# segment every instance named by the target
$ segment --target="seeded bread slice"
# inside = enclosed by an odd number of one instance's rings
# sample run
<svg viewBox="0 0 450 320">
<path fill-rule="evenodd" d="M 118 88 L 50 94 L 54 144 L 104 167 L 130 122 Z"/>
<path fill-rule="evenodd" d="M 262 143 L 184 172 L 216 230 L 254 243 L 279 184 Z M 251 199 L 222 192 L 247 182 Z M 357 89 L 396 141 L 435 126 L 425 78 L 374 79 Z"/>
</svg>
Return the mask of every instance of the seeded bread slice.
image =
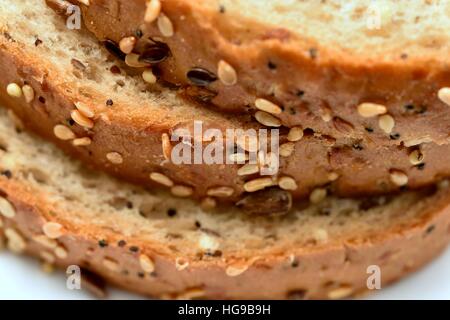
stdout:
<svg viewBox="0 0 450 320">
<path fill-rule="evenodd" d="M 219 129 L 224 135 L 227 129 L 261 129 L 250 117 L 227 116 L 178 98 L 176 91 L 154 85 L 144 85 L 139 77 L 127 76 L 123 70 L 126 66 L 116 61 L 86 32 L 68 30 L 63 20 L 47 7 L 42 0 L 22 2 L 5 0 L 0 3 L 0 71 L 0 99 L 22 119 L 25 128 L 33 130 L 94 167 L 103 169 L 120 177 L 152 187 L 159 186 L 152 178 L 164 183 L 176 194 L 203 200 L 210 204 L 219 201 L 237 202 L 246 196 L 245 187 L 260 176 L 256 174 L 241 174 L 241 165 L 177 165 L 166 160 L 164 151 L 175 144 L 163 143 L 162 137 L 178 128 L 192 128 L 195 119 L 202 122 L 204 131 L 209 128 Z M 295 198 L 305 198 L 311 194 L 313 199 L 320 199 L 327 191 L 339 195 L 360 195 L 393 192 L 405 187 L 416 188 L 431 184 L 442 177 L 450 176 L 450 162 L 441 160 L 450 155 L 450 145 L 425 144 L 421 147 L 389 146 L 379 145 L 376 141 L 347 138 L 338 139 L 300 128 L 290 131 L 280 128 L 280 142 L 285 150 L 280 160 L 280 171 L 273 184 L 280 183 Z M 342 131 L 349 128 L 344 122 L 338 122 Z"/>
<path fill-rule="evenodd" d="M 380 266 L 382 287 L 417 269 L 441 252 L 450 239 L 450 193 L 443 182 L 439 190 L 404 193 L 395 197 L 354 200 L 330 198 L 318 205 L 298 207 L 290 214 L 282 218 L 250 218 L 235 209 L 218 211 L 216 215 L 202 210 L 189 200 L 182 200 L 154 191 L 145 191 L 137 187 L 128 185 L 96 172 L 88 171 L 79 163 L 68 158 L 52 145 L 16 129 L 1 109 L 0 116 L 0 138 L 1 142 L 0 169 L 0 237 L 12 251 L 37 256 L 49 263 L 64 267 L 75 264 L 121 287 L 150 296 L 164 298 L 265 298 L 273 299 L 296 298 L 343 298 L 367 291 L 368 266 Z"/>
<path fill-rule="evenodd" d="M 309 0 L 305 1 L 277 0 L 260 1 L 212 0 L 191 1 L 177 0 L 90 0 L 88 6 L 85 1 L 70 0 L 81 6 L 87 27 L 101 40 L 111 40 L 119 44 L 122 39 L 140 38 L 135 52 L 145 54 L 138 44 L 151 37 L 168 45 L 171 53 L 163 63 L 156 64 L 164 79 L 182 86 L 202 85 L 212 92 L 212 103 L 222 110 L 254 115 L 261 102 L 257 99 L 265 99 L 281 107 L 283 111 L 271 108 L 284 125 L 290 127 L 299 125 L 336 138 L 347 137 L 372 140 L 379 144 L 411 144 L 429 141 L 448 144 L 450 91 L 450 79 L 448 68 L 449 35 L 448 30 L 449 1 L 409 0 L 393 1 L 329 1 Z M 209 80 L 209 85 L 199 80 L 198 67 L 206 70 L 200 80 Z M 341 121 L 347 123 L 348 130 L 341 130 Z"/>
</svg>

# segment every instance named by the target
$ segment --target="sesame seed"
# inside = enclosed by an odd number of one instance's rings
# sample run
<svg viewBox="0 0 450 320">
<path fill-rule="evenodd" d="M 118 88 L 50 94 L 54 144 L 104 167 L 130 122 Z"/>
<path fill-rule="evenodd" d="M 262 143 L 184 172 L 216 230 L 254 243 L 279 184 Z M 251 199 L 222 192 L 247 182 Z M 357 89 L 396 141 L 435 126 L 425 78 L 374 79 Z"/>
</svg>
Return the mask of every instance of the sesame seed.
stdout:
<svg viewBox="0 0 450 320">
<path fill-rule="evenodd" d="M 343 287 L 337 289 L 331 290 L 333 291 L 328 292 L 328 298 L 331 299 L 341 299 L 345 298 L 349 296 L 353 293 L 353 289 L 352 288 L 347 286 L 343 286 Z"/>
<path fill-rule="evenodd" d="M 42 228 L 44 235 L 51 239 L 56 239 L 62 236 L 62 225 L 58 223 L 54 222 L 48 222 L 44 224 Z"/>
<path fill-rule="evenodd" d="M 116 164 L 122 164 L 123 162 L 123 158 L 121 154 L 117 152 L 110 152 L 106 154 L 106 157 L 111 163 Z"/>
<path fill-rule="evenodd" d="M 22 95 L 22 90 L 19 85 L 18 85 L 15 83 L 10 83 L 9 85 L 8 83 L 6 90 L 7 90 L 7 94 L 12 97 L 20 98 Z"/>
<path fill-rule="evenodd" d="M 316 242 L 320 243 L 324 243 L 328 241 L 328 232 L 324 229 L 320 228 L 313 230 L 313 237 Z"/>
<path fill-rule="evenodd" d="M 183 258 L 177 257 L 175 261 L 176 270 L 181 271 L 185 269 L 189 266 L 189 262 L 184 260 Z"/>
<path fill-rule="evenodd" d="M 8 200 L 3 197 L 0 197 L 0 214 L 5 217 L 8 218 L 14 218 L 16 214 L 16 212 L 13 206 Z"/>
<path fill-rule="evenodd" d="M 280 114 L 282 113 L 282 109 L 277 105 L 268 100 L 260 98 L 258 98 L 257 100 L 256 98 L 255 104 L 256 108 L 262 111 L 272 114 Z"/>
<path fill-rule="evenodd" d="M 172 187 L 174 184 L 172 180 L 166 176 L 162 174 L 157 172 L 154 172 L 150 174 L 150 179 L 160 184 L 168 187 Z"/>
<path fill-rule="evenodd" d="M 204 197 L 206 198 L 202 199 L 201 204 L 200 204 L 202 209 L 206 210 L 210 210 L 216 207 L 217 203 L 215 199 L 210 197 Z"/>
<path fill-rule="evenodd" d="M 75 106 L 82 115 L 88 118 L 93 118 L 95 115 L 95 113 L 93 109 L 89 106 L 81 102 L 77 102 L 76 101 Z"/>
<path fill-rule="evenodd" d="M 317 204 L 321 202 L 326 198 L 327 194 L 327 190 L 323 188 L 315 188 L 311 193 L 309 197 L 310 202 L 314 204 Z"/>
<path fill-rule="evenodd" d="M 90 129 L 94 127 L 94 123 L 93 121 L 82 114 L 81 113 L 81 112 L 77 110 L 73 110 L 72 112 L 71 110 L 71 118 L 79 125 L 86 128 Z"/>
<path fill-rule="evenodd" d="M 230 187 L 223 186 L 221 187 L 211 188 L 207 190 L 207 194 L 208 196 L 217 197 L 229 197 L 233 195 L 234 191 L 234 189 Z"/>
<path fill-rule="evenodd" d="M 110 258 L 104 258 L 103 261 L 103 265 L 108 269 L 111 271 L 116 272 L 119 270 L 119 264 L 114 260 Z"/>
<path fill-rule="evenodd" d="M 288 141 L 293 142 L 294 142 L 298 141 L 302 139 L 304 134 L 303 129 L 302 127 L 298 126 L 294 127 L 292 127 L 289 132 L 287 137 Z"/>
<path fill-rule="evenodd" d="M 247 192 L 255 192 L 261 190 L 274 184 L 271 178 L 265 177 L 267 178 L 259 178 L 249 181 L 244 184 L 244 190 Z"/>
<path fill-rule="evenodd" d="M 15 230 L 11 228 L 9 228 L 4 231 L 4 234 L 8 241 L 7 246 L 8 244 L 8 249 L 16 253 L 21 253 L 25 250 L 26 246 L 26 243 L 23 237 Z"/>
<path fill-rule="evenodd" d="M 53 130 L 54 134 L 58 139 L 63 140 L 71 140 L 77 137 L 75 135 L 70 128 L 64 125 L 58 124 L 60 125 L 56 125 Z"/>
<path fill-rule="evenodd" d="M 147 2 L 147 5 L 145 13 L 144 20 L 146 23 L 150 23 L 156 20 L 160 14 L 161 12 L 161 4 L 160 0 L 151 0 Z"/>
<path fill-rule="evenodd" d="M 339 178 L 339 174 L 335 172 L 330 172 L 328 175 L 328 180 L 330 181 L 334 181 L 338 179 Z"/>
<path fill-rule="evenodd" d="M 157 78 L 156 77 L 151 69 L 147 69 L 142 73 L 142 77 L 146 83 L 155 84 L 157 82 Z"/>
<path fill-rule="evenodd" d="M 444 87 L 438 91 L 438 97 L 441 101 L 450 106 L 450 88 L 446 87 Z"/>
<path fill-rule="evenodd" d="M 54 252 L 57 257 L 61 259 L 66 259 L 68 257 L 68 253 L 66 249 L 63 247 L 61 246 L 59 246 L 55 248 Z"/>
<path fill-rule="evenodd" d="M 248 270 L 248 266 L 228 266 L 225 271 L 227 276 L 231 277 L 235 277 L 240 275 L 246 271 Z"/>
<path fill-rule="evenodd" d="M 154 272 L 155 268 L 154 263 L 147 255 L 141 254 L 139 257 L 139 259 L 140 265 L 143 271 L 147 273 L 151 273 Z"/>
<path fill-rule="evenodd" d="M 22 91 L 26 102 L 29 103 L 33 101 L 35 96 L 34 89 L 29 85 L 25 85 L 22 87 Z"/>
<path fill-rule="evenodd" d="M 172 145 L 171 145 L 169 136 L 167 133 L 163 133 L 162 136 L 162 146 L 163 154 L 165 159 L 170 161 L 171 157 Z"/>
<path fill-rule="evenodd" d="M 394 169 L 390 170 L 390 178 L 391 182 L 398 186 L 403 186 L 407 185 L 408 181 L 409 180 L 407 175 L 402 171 Z"/>
<path fill-rule="evenodd" d="M 259 171 L 259 166 L 256 164 L 252 164 L 248 163 L 250 164 L 246 164 L 240 168 L 239 168 L 237 172 L 238 176 L 244 176 L 258 173 Z"/>
<path fill-rule="evenodd" d="M 158 17 L 157 23 L 158 27 L 158 28 L 161 34 L 165 37 L 172 37 L 174 34 L 174 30 L 173 25 L 171 21 L 166 15 L 162 14 Z"/>
<path fill-rule="evenodd" d="M 249 159 L 247 154 L 243 153 L 235 153 L 230 155 L 229 156 L 229 160 L 233 163 L 242 164 L 246 162 Z"/>
<path fill-rule="evenodd" d="M 50 238 L 44 235 L 38 235 L 33 237 L 33 240 L 39 244 L 47 248 L 52 249 L 56 248 L 57 247 L 57 243 L 54 239 L 50 239 Z"/>
<path fill-rule="evenodd" d="M 87 6 L 89 6 L 90 5 L 90 1 L 88 0 L 78 0 L 78 1 Z"/>
<path fill-rule="evenodd" d="M 291 156 L 294 151 L 295 147 L 295 143 L 291 142 L 288 142 L 281 145 L 280 146 L 279 152 L 282 157 L 287 157 Z"/>
<path fill-rule="evenodd" d="M 230 64 L 223 60 L 220 60 L 218 64 L 218 77 L 221 82 L 226 85 L 229 86 L 235 85 L 237 82 L 237 74 L 235 70 Z"/>
<path fill-rule="evenodd" d="M 395 123 L 394 118 L 390 115 L 386 114 L 379 117 L 378 122 L 380 129 L 382 129 L 385 133 L 390 134 L 392 131 L 395 125 Z"/>
<path fill-rule="evenodd" d="M 119 47 L 122 52 L 126 54 L 128 54 L 132 52 L 136 44 L 137 39 L 133 36 L 129 36 L 131 37 L 125 37 L 121 39 L 119 43 Z"/>
<path fill-rule="evenodd" d="M 420 150 L 417 149 L 413 151 L 409 154 L 409 159 L 411 164 L 413 165 L 417 165 L 422 163 L 424 159 L 424 155 L 423 154 Z"/>
<path fill-rule="evenodd" d="M 176 185 L 171 188 L 171 193 L 176 196 L 179 197 L 188 197 L 192 195 L 193 193 L 193 189 L 190 187 L 185 186 L 181 185 Z"/>
<path fill-rule="evenodd" d="M 127 54 L 125 58 L 125 63 L 126 65 L 131 67 L 138 68 L 148 67 L 151 65 L 147 62 L 141 61 L 139 61 L 139 55 L 134 53 L 129 53 L 131 54 Z"/>
<path fill-rule="evenodd" d="M 429 143 L 434 141 L 431 138 L 427 137 L 422 137 L 424 138 L 413 139 L 405 141 L 404 142 L 405 147 L 410 147 L 420 145 L 424 143 Z"/>
<path fill-rule="evenodd" d="M 298 187 L 296 182 L 293 178 L 289 177 L 285 176 L 287 177 L 281 177 L 278 182 L 279 185 L 281 189 L 286 190 L 296 190 Z"/>
<path fill-rule="evenodd" d="M 263 125 L 270 127 L 279 127 L 282 125 L 281 124 L 280 120 L 268 113 L 263 111 L 258 111 L 255 113 L 255 117 L 257 121 Z"/>
<path fill-rule="evenodd" d="M 83 138 L 78 138 L 73 140 L 72 142 L 74 146 L 87 146 L 91 144 L 92 142 L 91 138 L 87 137 L 81 137 Z"/>
<path fill-rule="evenodd" d="M 219 247 L 220 245 L 218 241 L 211 236 L 205 233 L 202 233 L 199 240 L 199 248 L 207 252 L 212 252 L 216 251 Z"/>
<path fill-rule="evenodd" d="M 384 114 L 387 112 L 387 108 L 383 105 L 372 103 L 361 103 L 357 108 L 359 114 L 363 117 L 367 118 L 376 116 Z"/>
</svg>

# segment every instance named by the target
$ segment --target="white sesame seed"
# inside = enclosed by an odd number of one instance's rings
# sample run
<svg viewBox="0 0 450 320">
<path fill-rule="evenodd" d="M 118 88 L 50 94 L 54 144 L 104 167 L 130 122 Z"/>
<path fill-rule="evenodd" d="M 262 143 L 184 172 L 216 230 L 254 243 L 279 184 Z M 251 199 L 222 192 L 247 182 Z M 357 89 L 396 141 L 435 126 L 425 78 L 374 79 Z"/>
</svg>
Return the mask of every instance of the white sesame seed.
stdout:
<svg viewBox="0 0 450 320">
<path fill-rule="evenodd" d="M 235 70 L 230 64 L 223 60 L 220 60 L 218 64 L 218 77 L 221 82 L 226 85 L 229 86 L 235 85 L 237 82 L 237 74 Z"/>
<path fill-rule="evenodd" d="M 294 151 L 295 147 L 295 143 L 291 142 L 288 142 L 281 145 L 280 146 L 279 152 L 282 157 L 287 157 L 291 156 Z"/>
<path fill-rule="evenodd" d="M 205 233 L 202 233 L 199 240 L 199 246 L 203 251 L 212 252 L 216 251 L 219 248 L 220 244 L 217 240 Z"/>
<path fill-rule="evenodd" d="M 103 261 L 103 265 L 108 269 L 111 271 L 116 272 L 119 270 L 119 264 L 114 260 L 110 258 L 104 258 Z"/>
<path fill-rule="evenodd" d="M 387 112 L 387 108 L 383 105 L 372 103 L 361 103 L 357 108 L 359 114 L 363 117 L 367 118 L 376 116 L 384 114 Z"/>
<path fill-rule="evenodd" d="M 258 98 L 257 100 L 256 98 L 255 104 L 256 108 L 262 111 L 266 112 L 270 114 L 280 114 L 282 113 L 282 109 L 277 105 L 268 100 L 260 98 Z"/>
<path fill-rule="evenodd" d="M 173 25 L 171 21 L 166 15 L 162 14 L 158 17 L 157 23 L 158 27 L 158 28 L 161 34 L 165 37 L 172 37 L 174 34 L 174 30 Z"/>
<path fill-rule="evenodd" d="M 152 70 L 150 69 L 145 69 L 142 74 L 142 78 L 143 78 L 145 82 L 152 84 L 155 84 L 157 81 L 157 77 L 154 75 Z"/>
<path fill-rule="evenodd" d="M 330 181 L 334 181 L 338 179 L 339 178 L 339 174 L 335 172 L 330 172 L 328 175 L 328 180 Z"/>
<path fill-rule="evenodd" d="M 285 176 L 280 178 L 278 183 L 281 189 L 286 190 L 290 190 L 292 191 L 297 189 L 298 187 L 296 182 L 293 178 Z"/>
<path fill-rule="evenodd" d="M 203 198 L 200 205 L 203 210 L 209 210 L 213 209 L 217 206 L 217 202 L 214 198 L 210 197 L 207 197 Z"/>
<path fill-rule="evenodd" d="M 54 222 L 48 222 L 44 224 L 42 228 L 43 232 L 48 238 L 52 239 L 56 239 L 62 236 L 63 234 L 62 229 L 63 229 L 61 224 Z"/>
<path fill-rule="evenodd" d="M 22 91 L 26 102 L 29 103 L 33 101 L 35 96 L 34 89 L 29 85 L 25 85 L 22 87 Z"/>
<path fill-rule="evenodd" d="M 78 138 L 73 140 L 72 142 L 74 146 L 87 146 L 91 144 L 92 142 L 91 138 L 87 137 L 81 137 L 83 138 Z"/>
<path fill-rule="evenodd" d="M 88 118 L 93 118 L 95 115 L 95 113 L 93 109 L 88 105 L 81 102 L 77 102 L 76 101 L 75 106 L 80 113 L 84 116 Z"/>
<path fill-rule="evenodd" d="M 322 201 L 326 198 L 327 194 L 327 190 L 323 188 L 315 188 L 311 193 L 309 197 L 311 203 L 316 204 L 320 203 Z"/>
<path fill-rule="evenodd" d="M 167 133 L 163 133 L 162 136 L 162 148 L 163 154 L 165 159 L 170 161 L 171 159 L 171 157 L 172 145 L 171 145 L 169 136 Z"/>
<path fill-rule="evenodd" d="M 322 228 L 318 228 L 313 231 L 313 237 L 316 242 L 320 243 L 324 243 L 328 241 L 328 232 L 324 229 Z"/>
<path fill-rule="evenodd" d="M 188 197 L 192 195 L 193 193 L 193 188 L 181 185 L 176 185 L 171 188 L 171 193 L 176 196 L 179 197 Z"/>
<path fill-rule="evenodd" d="M 9 228 L 4 231 L 4 233 L 8 241 L 7 244 L 9 250 L 16 253 L 21 253 L 25 250 L 26 246 L 26 243 L 23 237 L 15 230 L 11 228 Z"/>
<path fill-rule="evenodd" d="M 328 293 L 328 298 L 331 299 L 341 299 L 345 298 L 349 296 L 353 293 L 353 289 L 351 287 L 345 286 L 340 287 L 340 288 L 332 290 L 329 292 Z"/>
<path fill-rule="evenodd" d="M 68 257 L 68 253 L 66 249 L 64 247 L 60 246 L 59 246 L 54 249 L 54 251 L 55 255 L 59 258 L 62 259 L 66 259 Z"/>
<path fill-rule="evenodd" d="M 147 273 L 151 273 L 154 272 L 155 268 L 154 262 L 148 256 L 144 254 L 140 254 L 139 259 L 140 265 L 143 271 Z"/>
<path fill-rule="evenodd" d="M 248 163 L 250 164 L 246 164 L 240 168 L 239 168 L 237 172 L 238 176 L 243 176 L 255 174 L 259 172 L 259 166 L 256 164 L 252 164 Z"/>
<path fill-rule="evenodd" d="M 9 85 L 8 83 L 6 90 L 7 90 L 7 94 L 12 97 L 20 98 L 22 95 L 22 90 L 19 85 L 18 85 L 15 83 L 10 83 Z"/>
<path fill-rule="evenodd" d="M 189 265 L 189 262 L 183 259 L 184 258 L 177 257 L 175 263 L 176 269 L 179 271 L 185 270 Z"/>
<path fill-rule="evenodd" d="M 79 0 L 77 1 L 87 6 L 91 5 L 90 4 L 90 1 L 88 0 Z"/>
<path fill-rule="evenodd" d="M 248 155 L 244 153 L 235 153 L 230 155 L 229 154 L 229 159 L 231 163 L 243 164 L 244 163 L 249 159 Z"/>
<path fill-rule="evenodd" d="M 263 125 L 270 127 L 280 127 L 281 125 L 281 121 L 275 117 L 268 113 L 263 111 L 258 111 L 255 113 L 255 117 L 257 121 Z"/>
<path fill-rule="evenodd" d="M 217 187 L 208 189 L 207 191 L 207 195 L 213 197 L 229 197 L 233 195 L 234 191 L 234 189 L 230 187 L 222 186 L 221 187 Z"/>
<path fill-rule="evenodd" d="M 421 137 L 423 138 L 413 139 L 405 141 L 404 142 L 405 147 L 410 147 L 420 145 L 425 143 L 429 143 L 434 141 L 429 137 Z"/>
<path fill-rule="evenodd" d="M 81 113 L 81 112 L 77 110 L 73 110 L 72 112 L 71 110 L 71 118 L 79 125 L 86 128 L 90 129 L 94 127 L 94 123 L 93 121 L 82 114 Z"/>
<path fill-rule="evenodd" d="M 261 190 L 274 184 L 271 178 L 265 177 L 267 178 L 259 178 L 249 181 L 244 184 L 244 190 L 247 192 L 253 192 Z"/>
<path fill-rule="evenodd" d="M 149 0 L 147 3 L 147 5 L 145 13 L 144 20 L 146 23 L 150 23 L 156 20 L 160 14 L 161 12 L 161 4 L 160 0 Z"/>
<path fill-rule="evenodd" d="M 390 178 L 391 182 L 398 186 L 402 186 L 407 185 L 408 181 L 409 180 L 407 175 L 402 171 L 394 169 L 390 170 Z"/>
<path fill-rule="evenodd" d="M 154 172 L 150 174 L 150 179 L 158 183 L 167 187 L 172 187 L 174 184 L 172 180 L 166 176 L 162 174 L 157 172 Z"/>
<path fill-rule="evenodd" d="M 409 154 L 409 159 L 411 164 L 413 165 L 417 165 L 422 163 L 424 159 L 424 155 L 423 154 L 420 150 L 417 149 L 413 151 Z"/>
<path fill-rule="evenodd" d="M 116 164 L 122 164 L 123 162 L 123 158 L 121 154 L 117 152 L 110 152 L 106 154 L 106 157 L 111 163 Z"/>
<path fill-rule="evenodd" d="M 294 142 L 298 141 L 302 139 L 304 134 L 303 129 L 302 127 L 298 126 L 294 127 L 292 127 L 289 132 L 287 137 L 288 141 L 293 142 Z"/>
<path fill-rule="evenodd" d="M 390 134 L 392 131 L 395 125 L 395 123 L 394 119 L 391 115 L 387 114 L 386 114 L 379 117 L 378 122 L 380 129 L 382 129 L 385 133 Z"/>
<path fill-rule="evenodd" d="M 56 248 L 57 247 L 57 243 L 54 239 L 50 239 L 50 238 L 44 235 L 38 235 L 33 237 L 33 240 L 37 243 L 47 248 L 52 249 Z"/>
<path fill-rule="evenodd" d="M 228 266 L 225 271 L 227 276 L 231 277 L 235 277 L 240 275 L 246 271 L 248 270 L 248 266 Z"/>
<path fill-rule="evenodd" d="M 54 134 L 58 139 L 63 140 L 71 140 L 77 137 L 75 135 L 70 128 L 64 125 L 58 124 L 53 129 Z"/>
<path fill-rule="evenodd" d="M 133 36 L 129 36 L 131 37 L 125 37 L 121 39 L 119 43 L 119 47 L 122 52 L 126 54 L 130 54 L 133 50 L 135 46 L 137 41 L 135 37 Z"/>
<path fill-rule="evenodd" d="M 139 61 L 139 55 L 134 53 L 129 53 L 131 54 L 127 54 L 125 58 L 125 63 L 126 65 L 134 68 L 139 68 L 148 67 L 151 65 L 148 63 Z"/>
<path fill-rule="evenodd" d="M 0 197 L 0 214 L 5 217 L 8 218 L 14 218 L 16 214 L 16 212 L 13 206 L 8 200 L 3 197 Z"/>
<path fill-rule="evenodd" d="M 450 88 L 446 87 L 442 88 L 438 91 L 438 97 L 441 101 L 450 106 Z"/>
</svg>

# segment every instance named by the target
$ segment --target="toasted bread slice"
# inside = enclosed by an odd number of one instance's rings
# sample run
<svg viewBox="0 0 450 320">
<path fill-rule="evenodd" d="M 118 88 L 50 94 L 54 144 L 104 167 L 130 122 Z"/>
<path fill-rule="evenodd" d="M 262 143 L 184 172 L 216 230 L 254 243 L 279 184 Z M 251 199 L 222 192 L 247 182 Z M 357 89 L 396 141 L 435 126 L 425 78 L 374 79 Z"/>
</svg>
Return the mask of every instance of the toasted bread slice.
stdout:
<svg viewBox="0 0 450 320">
<path fill-rule="evenodd" d="M 1 144 L 0 167 L 0 237 L 12 251 L 37 256 L 49 263 L 64 267 L 75 265 L 94 273 L 118 286 L 153 297 L 168 298 L 216 298 L 239 299 L 256 298 L 273 299 L 296 298 L 342 298 L 368 291 L 367 278 L 377 272 L 381 272 L 381 287 L 417 269 L 441 252 L 450 239 L 450 201 L 448 189 L 443 183 L 438 191 L 408 192 L 395 197 L 354 200 L 329 198 L 320 204 L 297 208 L 290 214 L 281 218 L 252 218 L 234 209 L 224 210 L 212 214 L 201 209 L 191 201 L 125 184 L 102 174 L 85 170 L 81 164 L 68 158 L 52 145 L 16 129 L 2 109 L 0 115 L 0 138 Z M 370 285 L 378 285 L 375 280 Z"/>
<path fill-rule="evenodd" d="M 21 2 L 5 0 L 0 3 L 0 69 L 2 73 L 0 80 L 0 99 L 22 119 L 26 128 L 32 129 L 90 165 L 103 169 L 120 177 L 152 187 L 157 186 L 172 190 L 174 194 L 188 196 L 210 202 L 219 201 L 235 203 L 247 196 L 248 183 L 260 178 L 259 171 L 240 172 L 242 165 L 226 164 L 227 158 L 224 152 L 222 159 L 225 164 L 177 164 L 166 159 L 166 150 L 180 145 L 179 141 L 166 144 L 162 136 L 171 135 L 178 129 L 188 128 L 193 136 L 193 121 L 201 121 L 204 133 L 207 129 L 217 129 L 226 137 L 226 130 L 263 129 L 248 116 L 224 115 L 179 98 L 177 92 L 157 85 L 145 85 L 139 77 L 125 75 L 126 66 L 116 61 L 87 32 L 68 30 L 64 21 L 40 0 Z M 270 183 L 284 188 L 285 193 L 297 199 L 327 192 L 345 196 L 394 192 L 406 187 L 417 188 L 432 184 L 438 179 L 450 175 L 450 162 L 442 161 L 450 152 L 450 145 L 425 144 L 420 147 L 392 146 L 379 145 L 376 141 L 356 139 L 352 137 L 337 139 L 308 129 L 296 128 L 293 133 L 282 127 L 279 132 L 281 145 L 280 170 Z M 337 125 L 340 131 L 352 131 L 348 123 L 337 121 Z M 24 93 L 19 97 L 8 95 L 8 87 Z M 205 141 L 202 145 L 204 149 L 210 144 Z M 82 112 L 88 116 L 79 117 Z M 154 181 L 155 177 L 162 185 Z"/>
</svg>

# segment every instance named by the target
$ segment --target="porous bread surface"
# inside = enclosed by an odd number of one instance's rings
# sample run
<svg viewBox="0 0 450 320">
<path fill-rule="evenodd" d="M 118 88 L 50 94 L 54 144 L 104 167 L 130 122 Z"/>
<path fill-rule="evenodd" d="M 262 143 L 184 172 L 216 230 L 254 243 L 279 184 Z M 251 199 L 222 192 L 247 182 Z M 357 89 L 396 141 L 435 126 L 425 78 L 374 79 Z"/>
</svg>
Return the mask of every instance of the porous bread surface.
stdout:
<svg viewBox="0 0 450 320">
<path fill-rule="evenodd" d="M 254 178 L 238 176 L 239 165 L 174 165 L 165 161 L 162 151 L 161 138 L 162 133 L 171 133 L 175 128 L 192 127 L 193 120 L 202 120 L 205 128 L 228 129 L 261 128 L 247 117 L 227 116 L 179 99 L 175 92 L 158 86 L 146 86 L 136 77 L 109 73 L 110 68 L 117 64 L 85 31 L 70 31 L 58 17 L 39 0 L 25 3 L 12 3 L 2 2 L 2 32 L 1 68 L 4 72 L 0 83 L 3 89 L 1 99 L 24 120 L 25 126 L 54 141 L 65 150 L 91 165 L 132 181 L 155 187 L 149 176 L 153 172 L 164 173 L 176 183 L 182 183 L 194 188 L 194 198 L 203 198 L 210 188 L 222 186 L 235 188 L 234 196 L 221 201 L 235 202 L 243 195 L 245 182 Z M 393 169 L 407 173 L 409 187 L 416 188 L 434 183 L 436 179 L 450 175 L 449 163 L 440 160 L 449 153 L 450 145 L 423 144 L 420 148 L 425 157 L 425 166 L 412 165 L 408 155 L 418 147 L 409 148 L 383 145 L 372 139 L 361 140 L 351 136 L 335 138 L 315 132 L 296 142 L 292 155 L 281 159 L 279 176 L 293 177 L 299 188 L 292 193 L 297 198 L 307 197 L 315 187 L 326 187 L 336 194 L 344 195 L 379 194 L 398 190 L 399 186 L 391 181 L 390 174 Z M 77 137 L 90 137 L 93 143 L 84 147 L 73 147 L 70 141 L 57 140 L 53 132 L 53 127 L 58 124 L 67 124 L 76 102 L 81 102 L 91 107 L 97 115 L 94 128 L 88 131 L 77 125 L 70 126 Z M 34 88 L 36 98 L 29 105 L 24 99 L 11 98 L 6 95 L 7 84 L 15 82 L 21 85 L 27 83 Z M 123 164 L 112 164 L 106 159 L 110 152 L 119 153 L 123 160 Z M 74 67 L 73 58 L 86 68 L 81 71 Z M 287 130 L 281 129 L 281 143 L 286 142 Z M 349 123 L 339 122 L 342 131 L 348 130 Z M 330 182 L 329 173 L 339 176 L 337 180 Z M 105 106 L 107 99 L 113 99 L 113 106 Z M 27 17 L 26 22 L 20 17 Z"/>
<path fill-rule="evenodd" d="M 191 201 L 177 199 L 165 194 L 128 185 L 101 174 L 84 169 L 80 163 L 70 160 L 52 145 L 20 131 L 6 115 L 5 110 L 0 111 L 1 171 L 0 184 L 1 196 L 11 203 L 15 214 L 11 217 L 1 216 L 0 238 L 15 231 L 18 236 L 8 239 L 8 246 L 17 251 L 14 241 L 22 240 L 25 247 L 19 251 L 43 257 L 56 255 L 53 263 L 62 267 L 75 264 L 92 271 L 116 285 L 151 296 L 170 298 L 338 298 L 366 291 L 367 266 L 376 264 L 383 270 L 383 286 L 418 268 L 442 250 L 450 238 L 450 216 L 448 190 L 444 187 L 438 192 L 410 192 L 391 198 L 380 198 L 355 200 L 331 198 L 318 205 L 298 208 L 289 215 L 278 219 L 250 219 L 236 210 L 229 210 L 215 214 L 203 211 Z M 54 245 L 67 254 L 60 256 L 44 243 L 35 239 L 44 237 L 43 226 L 49 221 L 62 225 L 62 231 Z M 150 259 L 152 271 L 143 270 L 139 262 L 143 254 Z"/>
</svg>

